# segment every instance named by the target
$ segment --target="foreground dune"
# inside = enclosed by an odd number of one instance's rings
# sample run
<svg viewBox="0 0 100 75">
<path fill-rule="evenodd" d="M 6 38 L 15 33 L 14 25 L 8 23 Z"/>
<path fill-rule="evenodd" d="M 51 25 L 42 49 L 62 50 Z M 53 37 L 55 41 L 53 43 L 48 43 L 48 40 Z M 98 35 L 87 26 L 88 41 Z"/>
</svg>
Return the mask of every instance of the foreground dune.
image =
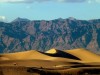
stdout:
<svg viewBox="0 0 100 75">
<path fill-rule="evenodd" d="M 84 49 L 80 49 L 66 50 L 62 51 L 64 50 L 62 50 L 51 49 L 47 51 L 43 53 L 44 52 L 40 52 L 35 50 L 26 51 L 22 52 L 10 53 L 4 54 L 0 54 L 0 75 L 89 75 L 93 74 L 94 75 L 98 75 L 96 74 L 100 75 L 100 72 L 97 71 L 100 71 L 100 56 L 93 53 Z"/>
</svg>

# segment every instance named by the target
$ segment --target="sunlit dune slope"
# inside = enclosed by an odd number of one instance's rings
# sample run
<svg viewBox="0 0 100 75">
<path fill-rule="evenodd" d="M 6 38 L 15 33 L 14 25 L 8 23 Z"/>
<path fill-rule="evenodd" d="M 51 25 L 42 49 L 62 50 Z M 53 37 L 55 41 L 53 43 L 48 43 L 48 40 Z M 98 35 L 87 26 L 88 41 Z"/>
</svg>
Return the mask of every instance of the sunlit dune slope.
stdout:
<svg viewBox="0 0 100 75">
<path fill-rule="evenodd" d="M 31 51 L 18 52 L 14 53 L 2 54 L 0 55 L 0 59 L 3 60 L 19 60 L 17 59 L 21 60 L 32 59 L 37 59 L 46 60 L 51 59 L 53 58 L 40 52 L 35 50 L 29 50 Z"/>
<path fill-rule="evenodd" d="M 92 53 L 92 52 L 82 48 L 78 49 L 68 50 L 64 50 L 64 52 L 71 54 L 77 57 L 82 61 L 91 62 L 100 62 L 100 56 L 94 53 Z"/>
<path fill-rule="evenodd" d="M 53 54 L 57 53 L 57 50 L 55 49 L 51 49 L 45 52 L 46 53 Z"/>
<path fill-rule="evenodd" d="M 11 60 L 7 57 L 6 57 L 0 56 L 0 60 Z"/>
</svg>

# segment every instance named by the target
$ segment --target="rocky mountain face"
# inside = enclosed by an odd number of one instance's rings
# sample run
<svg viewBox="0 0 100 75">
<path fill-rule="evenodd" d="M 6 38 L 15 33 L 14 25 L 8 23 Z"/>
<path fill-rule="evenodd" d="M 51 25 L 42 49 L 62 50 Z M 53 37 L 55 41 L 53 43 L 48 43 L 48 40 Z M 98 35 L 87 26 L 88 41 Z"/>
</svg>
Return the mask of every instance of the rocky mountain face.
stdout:
<svg viewBox="0 0 100 75">
<path fill-rule="evenodd" d="M 15 52 L 21 51 L 34 49 L 37 50 L 41 51 L 45 51 L 49 49 L 54 48 L 61 50 L 71 49 L 78 48 L 85 48 L 97 53 L 100 52 L 100 19 L 91 20 L 85 21 L 87 20 L 78 20 L 73 18 L 63 19 L 60 18 L 58 19 L 48 21 L 42 20 L 37 20 L 31 21 L 27 19 L 18 18 L 10 23 L 8 23 L 0 22 L 0 53 Z"/>
</svg>

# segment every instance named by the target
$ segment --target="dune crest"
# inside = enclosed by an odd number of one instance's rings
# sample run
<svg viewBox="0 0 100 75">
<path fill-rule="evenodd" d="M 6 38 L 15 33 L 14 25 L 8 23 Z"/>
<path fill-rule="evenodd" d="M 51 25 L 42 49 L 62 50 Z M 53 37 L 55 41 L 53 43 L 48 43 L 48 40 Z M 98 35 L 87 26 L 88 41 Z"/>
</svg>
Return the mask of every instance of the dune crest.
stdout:
<svg viewBox="0 0 100 75">
<path fill-rule="evenodd" d="M 51 49 L 47 51 L 44 53 L 53 54 L 57 53 L 57 50 L 55 49 Z"/>
</svg>

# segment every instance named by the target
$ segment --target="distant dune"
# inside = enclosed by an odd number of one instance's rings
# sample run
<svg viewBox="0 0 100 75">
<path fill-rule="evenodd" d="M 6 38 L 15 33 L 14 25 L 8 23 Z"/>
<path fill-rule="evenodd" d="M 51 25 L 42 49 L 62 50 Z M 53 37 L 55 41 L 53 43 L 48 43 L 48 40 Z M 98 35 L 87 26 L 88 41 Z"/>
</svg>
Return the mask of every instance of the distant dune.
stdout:
<svg viewBox="0 0 100 75">
<path fill-rule="evenodd" d="M 65 50 L 63 51 L 73 55 L 77 57 L 82 61 L 91 62 L 100 62 L 100 56 L 87 50 L 82 48 L 83 49 L 77 49 L 69 50 Z"/>
<path fill-rule="evenodd" d="M 100 56 L 93 53 L 87 50 L 83 49 L 79 48 L 81 49 L 65 50 L 61 50 L 51 49 L 43 53 L 44 52 L 35 51 L 37 50 L 32 50 L 21 52 L 12 53 L 0 54 L 0 75 L 52 75 L 50 74 L 55 75 L 55 74 L 58 75 L 81 75 L 81 74 L 85 75 L 86 72 L 86 75 L 96 74 L 100 74 L 98 71 L 100 71 Z"/>
</svg>

